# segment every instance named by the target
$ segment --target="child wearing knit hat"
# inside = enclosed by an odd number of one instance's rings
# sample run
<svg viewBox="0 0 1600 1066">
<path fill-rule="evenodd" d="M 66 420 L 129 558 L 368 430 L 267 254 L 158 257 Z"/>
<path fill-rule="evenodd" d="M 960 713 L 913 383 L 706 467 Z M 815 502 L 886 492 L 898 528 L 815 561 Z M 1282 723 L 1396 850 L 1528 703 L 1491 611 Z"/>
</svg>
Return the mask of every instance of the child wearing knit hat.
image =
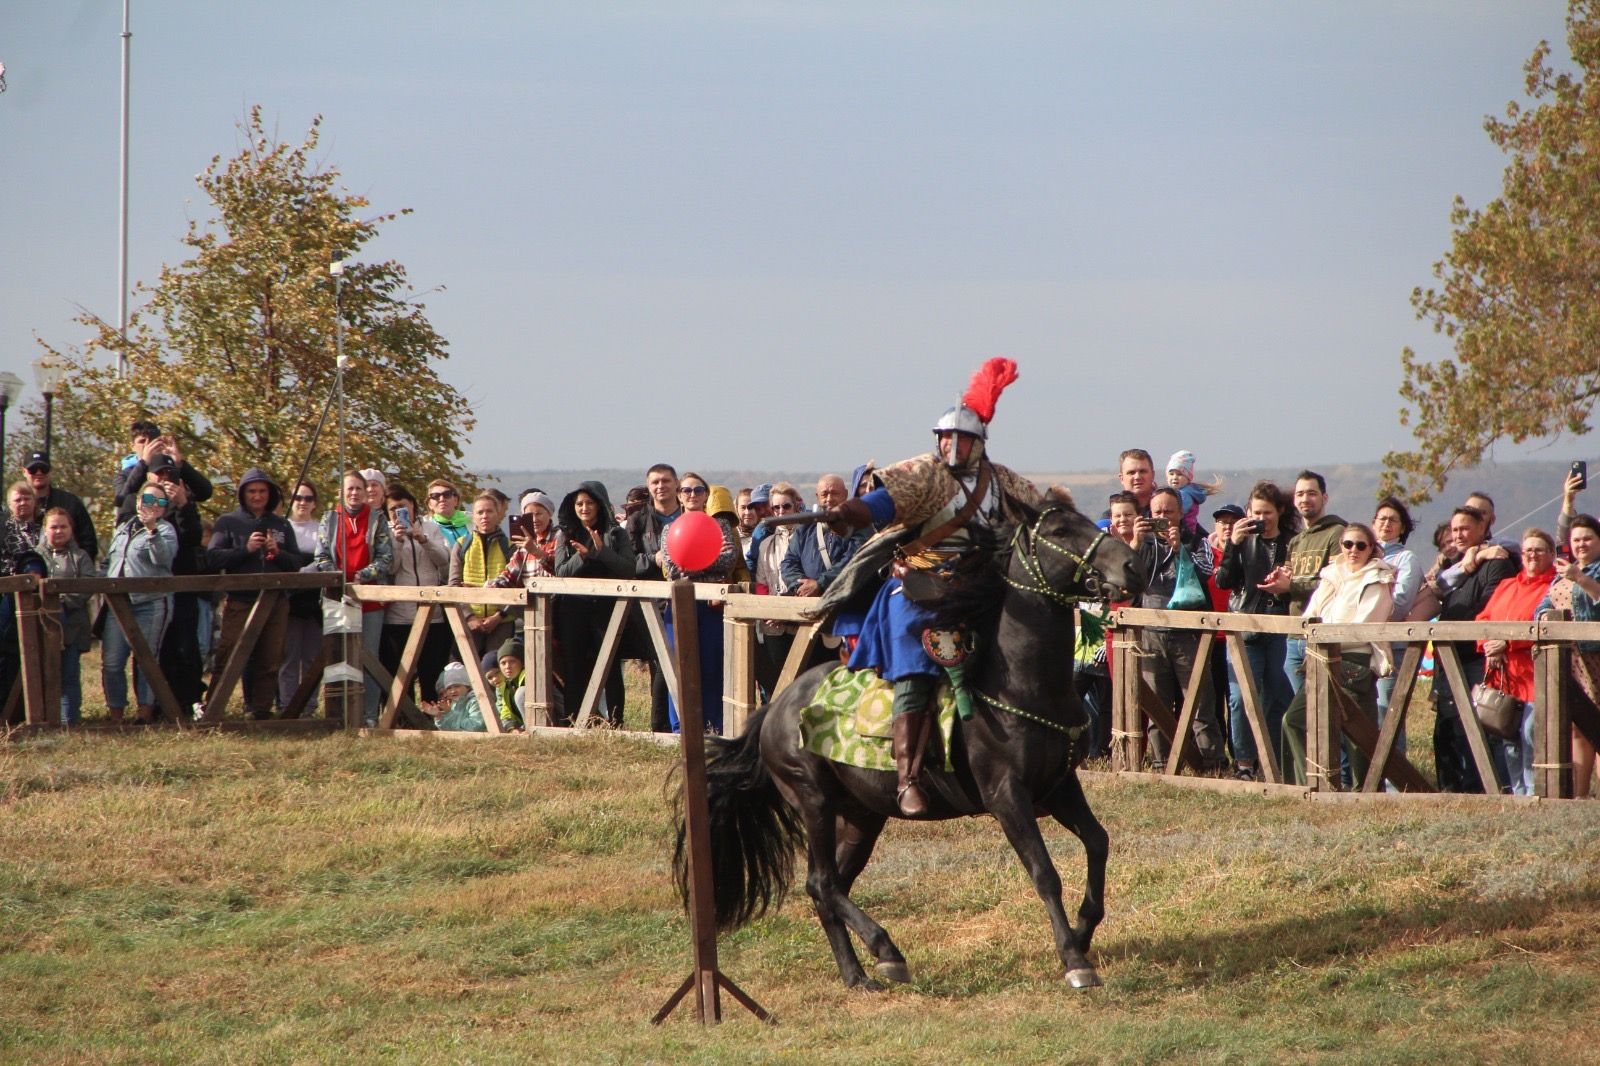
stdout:
<svg viewBox="0 0 1600 1066">
<path fill-rule="evenodd" d="M 1202 505 L 1206 499 L 1220 490 L 1224 480 L 1219 476 L 1208 482 L 1195 482 L 1196 455 L 1188 450 L 1179 450 L 1169 458 L 1166 474 L 1168 486 L 1178 491 L 1183 509 L 1182 521 L 1186 534 L 1198 531 L 1198 516 Z"/>
</svg>

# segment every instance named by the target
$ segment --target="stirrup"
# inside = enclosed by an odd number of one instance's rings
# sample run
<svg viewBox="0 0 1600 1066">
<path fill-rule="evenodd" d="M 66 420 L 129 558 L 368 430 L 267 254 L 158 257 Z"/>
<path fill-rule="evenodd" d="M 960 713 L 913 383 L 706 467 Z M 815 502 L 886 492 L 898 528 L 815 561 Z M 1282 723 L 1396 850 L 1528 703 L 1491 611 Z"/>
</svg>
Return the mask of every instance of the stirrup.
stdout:
<svg viewBox="0 0 1600 1066">
<path fill-rule="evenodd" d="M 919 784 L 915 781 L 910 781 L 897 789 L 897 808 L 901 814 L 910 817 L 916 817 L 926 813 L 928 809 L 928 804 Z M 908 809 L 907 797 L 910 793 L 915 793 L 916 804 L 914 809 Z"/>
</svg>

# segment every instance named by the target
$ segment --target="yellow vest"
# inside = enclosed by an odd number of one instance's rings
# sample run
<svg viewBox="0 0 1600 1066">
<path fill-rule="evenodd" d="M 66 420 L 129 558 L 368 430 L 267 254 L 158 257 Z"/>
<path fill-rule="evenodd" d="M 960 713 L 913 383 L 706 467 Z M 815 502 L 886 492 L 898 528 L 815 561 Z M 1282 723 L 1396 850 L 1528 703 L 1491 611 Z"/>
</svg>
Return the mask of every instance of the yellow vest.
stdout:
<svg viewBox="0 0 1600 1066">
<path fill-rule="evenodd" d="M 501 574 L 508 557 L 498 537 L 485 537 L 475 533 L 464 550 L 462 560 L 462 579 L 464 588 L 481 588 L 490 579 Z M 486 617 L 498 609 L 489 605 L 475 604 L 470 607 L 473 614 L 480 618 Z"/>
</svg>

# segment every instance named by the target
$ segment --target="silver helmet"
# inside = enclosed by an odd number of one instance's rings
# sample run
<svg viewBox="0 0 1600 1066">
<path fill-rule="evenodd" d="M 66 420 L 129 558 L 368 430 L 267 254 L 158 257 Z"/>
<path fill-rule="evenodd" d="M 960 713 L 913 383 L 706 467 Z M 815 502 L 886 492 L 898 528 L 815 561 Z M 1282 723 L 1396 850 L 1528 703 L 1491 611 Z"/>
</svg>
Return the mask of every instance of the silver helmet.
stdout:
<svg viewBox="0 0 1600 1066">
<path fill-rule="evenodd" d="M 974 411 L 963 405 L 949 407 L 939 418 L 932 429 L 935 434 L 952 431 L 970 434 L 982 440 L 987 438 L 987 426 Z"/>
<path fill-rule="evenodd" d="M 987 434 L 987 426 L 974 411 L 962 404 L 950 408 L 940 416 L 933 428 L 936 440 L 945 433 L 960 433 L 973 437 L 973 443 L 965 463 L 961 463 L 953 446 L 944 461 L 954 471 L 970 471 L 976 469 L 984 453 Z"/>
</svg>

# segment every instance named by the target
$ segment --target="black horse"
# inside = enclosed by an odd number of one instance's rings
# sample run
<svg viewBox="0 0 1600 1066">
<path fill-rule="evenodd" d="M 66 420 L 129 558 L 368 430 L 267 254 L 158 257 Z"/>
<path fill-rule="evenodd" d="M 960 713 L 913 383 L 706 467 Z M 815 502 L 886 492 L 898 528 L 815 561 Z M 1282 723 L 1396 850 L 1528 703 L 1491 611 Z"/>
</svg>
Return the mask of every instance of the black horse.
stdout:
<svg viewBox="0 0 1600 1066">
<path fill-rule="evenodd" d="M 977 623 L 979 658 L 968 666 L 975 715 L 957 725 L 949 773 L 931 753 L 921 772 L 931 820 L 992 813 L 1023 862 L 1050 916 L 1057 949 L 1071 986 L 1081 988 L 1101 984 L 1086 954 L 1102 913 L 1108 836 L 1090 810 L 1075 771 L 1087 743 L 1087 715 L 1072 685 L 1075 604 L 1080 592 L 1096 599 L 1125 599 L 1143 589 L 1132 551 L 1069 506 L 1054 503 L 1007 531 L 995 560 L 995 593 Z M 757 713 L 737 739 L 710 738 L 708 781 L 717 920 L 723 929 L 738 928 L 781 900 L 792 882 L 794 852 L 803 842 L 809 859 L 806 885 L 846 986 L 878 990 L 884 986 L 866 973 L 849 940 L 852 930 L 872 954 L 879 977 L 909 982 L 907 962 L 886 931 L 848 897 L 888 818 L 899 817 L 893 772 L 863 770 L 828 761 L 799 746 L 799 711 L 809 702 L 829 668 L 824 665 L 802 676 Z M 1087 855 L 1086 889 L 1075 926 L 1062 905 L 1062 886 L 1036 822 L 1048 813 L 1081 839 Z M 680 891 L 687 900 L 687 865 L 681 819 L 675 863 Z"/>
</svg>

